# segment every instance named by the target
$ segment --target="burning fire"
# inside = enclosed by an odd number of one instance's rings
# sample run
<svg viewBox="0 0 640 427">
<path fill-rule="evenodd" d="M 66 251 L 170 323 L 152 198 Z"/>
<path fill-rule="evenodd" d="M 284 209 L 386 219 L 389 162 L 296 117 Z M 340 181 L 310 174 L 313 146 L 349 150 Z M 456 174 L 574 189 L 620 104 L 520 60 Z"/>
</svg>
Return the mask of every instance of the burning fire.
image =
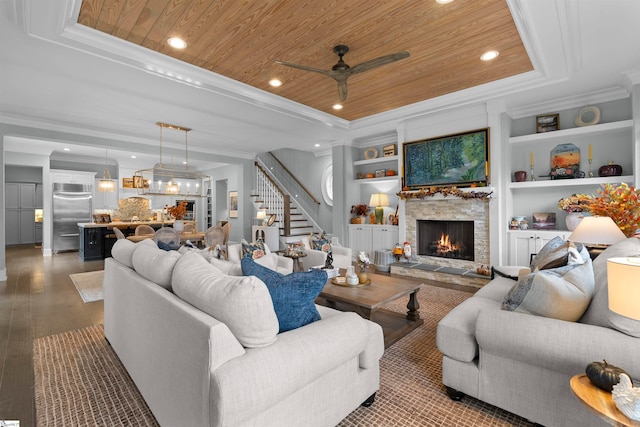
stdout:
<svg viewBox="0 0 640 427">
<path fill-rule="evenodd" d="M 436 241 L 437 247 L 437 254 L 445 254 L 454 251 L 460 251 L 460 245 L 456 243 L 451 242 L 448 234 L 442 233 L 441 238 Z"/>
</svg>

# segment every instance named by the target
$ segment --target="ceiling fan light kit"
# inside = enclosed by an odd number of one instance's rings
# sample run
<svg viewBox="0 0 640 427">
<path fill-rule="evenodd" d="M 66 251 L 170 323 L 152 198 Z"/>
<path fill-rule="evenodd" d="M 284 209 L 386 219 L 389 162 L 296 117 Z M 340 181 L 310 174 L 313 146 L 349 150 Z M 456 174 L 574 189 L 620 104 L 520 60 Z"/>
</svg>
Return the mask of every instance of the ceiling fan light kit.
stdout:
<svg viewBox="0 0 640 427">
<path fill-rule="evenodd" d="M 352 67 L 345 63 L 343 59 L 344 55 L 350 51 L 348 45 L 338 45 L 333 48 L 333 52 L 339 56 L 338 62 L 333 66 L 331 70 L 325 70 L 286 62 L 277 60 L 275 62 L 279 64 L 305 71 L 310 71 L 325 75 L 335 79 L 338 84 L 338 90 L 340 103 L 346 101 L 347 95 L 347 79 L 351 76 L 357 74 L 388 64 L 404 59 L 410 56 L 409 51 L 404 51 L 391 54 L 380 57 L 364 62 Z"/>
</svg>

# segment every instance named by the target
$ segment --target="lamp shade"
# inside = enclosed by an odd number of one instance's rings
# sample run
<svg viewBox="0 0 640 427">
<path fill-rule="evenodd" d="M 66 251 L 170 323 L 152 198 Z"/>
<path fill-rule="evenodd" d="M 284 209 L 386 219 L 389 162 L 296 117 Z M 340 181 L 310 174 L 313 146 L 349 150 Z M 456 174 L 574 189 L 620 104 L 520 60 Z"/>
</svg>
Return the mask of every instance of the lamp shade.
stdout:
<svg viewBox="0 0 640 427">
<path fill-rule="evenodd" d="M 264 219 L 266 218 L 266 214 L 265 210 L 261 209 L 260 208 L 257 212 L 257 214 L 256 218 L 259 219 Z"/>
<path fill-rule="evenodd" d="M 582 243 L 588 246 L 600 245 L 605 246 L 613 244 L 626 239 L 626 237 L 610 217 L 598 216 L 587 216 L 582 219 L 577 227 L 569 237 L 568 240 L 575 242 Z"/>
<path fill-rule="evenodd" d="M 640 257 L 615 257 L 607 259 L 608 291 L 609 309 L 614 312 L 623 316 L 640 321 L 640 281 L 637 279 L 640 275 Z"/>
<path fill-rule="evenodd" d="M 376 193 L 371 195 L 370 201 L 369 205 L 375 207 L 384 207 L 389 206 L 388 197 L 386 194 L 382 193 Z"/>
</svg>

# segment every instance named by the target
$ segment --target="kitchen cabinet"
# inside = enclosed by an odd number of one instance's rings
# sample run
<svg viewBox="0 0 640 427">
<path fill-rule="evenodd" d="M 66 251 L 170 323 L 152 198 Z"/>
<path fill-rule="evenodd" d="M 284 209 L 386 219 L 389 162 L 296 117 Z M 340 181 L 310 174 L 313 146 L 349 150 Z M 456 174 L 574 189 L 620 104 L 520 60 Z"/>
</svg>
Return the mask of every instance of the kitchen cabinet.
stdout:
<svg viewBox="0 0 640 427">
<path fill-rule="evenodd" d="M 355 224 L 348 226 L 349 246 L 355 254 L 360 251 L 366 251 L 372 258 L 377 250 L 393 249 L 399 238 L 398 226 L 392 226 L 369 224 Z"/>
<path fill-rule="evenodd" d="M 85 184 L 89 185 L 93 187 L 95 177 L 96 173 L 94 172 L 75 171 L 67 170 L 50 170 L 52 183 L 70 183 Z"/>
<path fill-rule="evenodd" d="M 558 236 L 566 240 L 566 239 L 572 232 L 560 230 L 514 230 L 509 232 L 509 264 L 516 266 L 530 266 L 532 255 L 537 254 L 544 245 L 554 238 Z"/>
<path fill-rule="evenodd" d="M 36 205 L 36 183 L 5 183 L 5 244 L 9 245 L 26 244 L 36 243 L 35 211 Z"/>
<path fill-rule="evenodd" d="M 79 230 L 80 241 L 79 248 L 79 256 L 82 261 L 98 260 L 103 259 L 103 234 L 106 228 L 100 227 L 92 227 L 88 228 L 80 227 Z"/>
</svg>

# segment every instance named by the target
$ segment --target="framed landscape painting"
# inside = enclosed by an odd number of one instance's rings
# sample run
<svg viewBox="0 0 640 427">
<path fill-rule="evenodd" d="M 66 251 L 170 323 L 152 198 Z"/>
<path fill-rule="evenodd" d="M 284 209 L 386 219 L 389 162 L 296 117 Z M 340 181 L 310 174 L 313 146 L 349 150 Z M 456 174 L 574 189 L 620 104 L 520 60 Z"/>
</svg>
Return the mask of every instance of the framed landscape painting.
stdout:
<svg viewBox="0 0 640 427">
<path fill-rule="evenodd" d="M 403 144 L 404 177 L 404 185 L 412 189 L 437 185 L 468 186 L 488 183 L 489 130 L 486 128 L 473 131 L 412 142 Z"/>
</svg>

